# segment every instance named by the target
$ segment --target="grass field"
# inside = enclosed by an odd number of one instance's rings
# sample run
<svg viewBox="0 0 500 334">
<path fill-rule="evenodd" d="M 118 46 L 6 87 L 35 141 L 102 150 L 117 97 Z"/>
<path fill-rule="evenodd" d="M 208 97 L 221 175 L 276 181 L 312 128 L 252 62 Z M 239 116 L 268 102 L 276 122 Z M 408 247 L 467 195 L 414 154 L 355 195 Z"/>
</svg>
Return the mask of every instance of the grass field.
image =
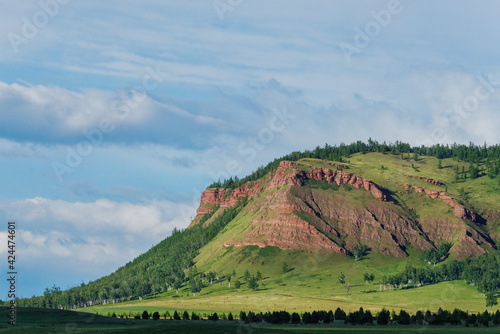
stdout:
<svg viewBox="0 0 500 334">
<path fill-rule="evenodd" d="M 456 308 L 472 312 L 483 312 L 485 308 L 485 299 L 475 288 L 462 281 L 451 281 L 403 290 L 381 291 L 377 280 L 383 275 L 390 275 L 403 270 L 407 263 L 418 265 L 420 260 L 417 251 L 412 251 L 414 256 L 402 259 L 371 253 L 363 260 L 355 261 L 351 258 L 337 254 L 328 254 L 254 247 L 225 249 L 224 262 L 238 274 L 230 288 L 227 280 L 209 285 L 195 296 L 189 291 L 189 286 L 184 286 L 177 294 L 175 290 L 163 293 L 153 298 L 81 309 L 81 311 L 98 313 L 102 315 L 113 314 L 137 314 L 145 310 L 149 312 L 182 311 L 186 310 L 200 314 L 217 312 L 238 314 L 241 310 L 259 312 L 282 310 L 299 313 L 316 310 L 335 310 L 338 306 L 347 312 L 358 310 L 361 306 L 375 313 L 384 308 L 398 311 L 402 309 L 414 314 L 417 310 L 430 310 L 435 312 L 440 308 L 452 311 Z M 251 291 L 244 282 L 239 291 L 233 286 L 236 279 L 243 281 L 242 275 L 247 268 L 252 275 L 261 270 L 263 278 L 257 290 Z M 342 270 L 351 282 L 351 290 L 349 294 L 338 282 L 338 274 Z M 366 284 L 362 277 L 365 272 L 374 273 L 376 283 Z M 282 272 L 282 262 L 288 262 L 290 269 L 286 274 Z M 499 307 L 488 308 L 488 312 L 494 312 Z M 213 251 L 215 259 L 218 253 Z"/>
<path fill-rule="evenodd" d="M 270 333 L 350 333 L 354 334 L 361 333 L 450 333 L 498 333 L 498 327 L 487 328 L 483 327 L 468 328 L 460 326 L 358 326 L 324 324 L 316 325 L 280 325 L 258 324 L 245 324 L 235 321 L 219 321 L 215 322 L 206 320 L 201 321 L 145 320 L 119 319 L 110 318 L 69 311 L 24 308 L 18 308 L 16 327 L 8 325 L 3 321 L 0 325 L 0 333 L 44 334 L 65 333 L 132 333 L 141 334 L 149 333 L 208 334 L 233 333 L 238 334 L 247 333 L 251 334 Z M 4 306 L 1 310 L 3 320 L 7 318 L 7 310 Z"/>
<path fill-rule="evenodd" d="M 361 307 L 376 312 L 384 308 L 397 310 L 404 309 L 412 313 L 418 310 L 428 310 L 436 311 L 440 308 L 450 310 L 457 308 L 473 312 L 484 311 L 484 299 L 475 289 L 457 281 L 440 283 L 416 289 L 363 293 L 364 286 L 355 286 L 352 293 L 347 296 L 345 292 L 329 295 L 316 291 L 310 295 L 301 295 L 300 292 L 287 289 L 277 289 L 271 293 L 261 290 L 255 292 L 235 291 L 228 294 L 213 294 L 209 292 L 195 297 L 170 298 L 166 295 L 156 298 L 104 306 L 91 307 L 83 311 L 97 313 L 106 315 L 110 313 L 135 315 L 145 310 L 149 312 L 159 311 L 160 313 L 186 310 L 200 314 L 217 312 L 239 314 L 239 310 L 263 312 L 277 310 L 286 310 L 290 312 L 300 312 L 316 310 L 335 310 L 338 306 L 347 312 L 357 310 Z M 489 307 L 488 312 L 497 310 Z"/>
</svg>

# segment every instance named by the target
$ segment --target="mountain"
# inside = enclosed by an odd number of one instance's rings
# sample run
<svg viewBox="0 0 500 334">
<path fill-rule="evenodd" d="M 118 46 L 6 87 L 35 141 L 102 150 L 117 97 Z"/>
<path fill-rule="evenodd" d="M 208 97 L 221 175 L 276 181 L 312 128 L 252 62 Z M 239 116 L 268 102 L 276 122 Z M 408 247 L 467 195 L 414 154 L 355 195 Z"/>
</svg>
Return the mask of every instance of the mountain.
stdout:
<svg viewBox="0 0 500 334">
<path fill-rule="evenodd" d="M 312 295 L 325 284 L 336 292 L 335 277 L 344 270 L 354 281 L 364 282 L 363 271 L 375 271 L 381 286 L 401 287 L 412 282 L 420 285 L 462 279 L 493 298 L 500 285 L 500 256 L 497 250 L 500 240 L 500 146 L 453 145 L 449 146 L 415 147 L 399 142 L 388 145 L 369 140 L 367 144 L 359 142 L 348 145 L 318 147 L 312 151 L 295 152 L 271 162 L 241 180 L 237 178 L 214 182 L 202 193 L 197 215 L 186 230 L 174 230 L 172 235 L 110 275 L 65 291 L 55 288 L 47 289 L 44 295 L 20 301 L 20 306 L 57 307 L 77 308 L 140 299 L 161 294 L 167 298 L 178 298 L 184 292 L 200 293 L 200 289 L 209 289 L 215 279 L 229 283 L 232 276 L 248 283 L 242 274 L 247 271 L 260 272 L 270 293 L 276 288 L 279 296 L 289 296 L 289 290 L 284 290 L 283 275 L 288 275 L 295 288 L 305 286 L 304 294 Z M 289 275 L 288 265 L 293 266 Z M 223 294 L 234 292 L 217 291 Z"/>
<path fill-rule="evenodd" d="M 259 247 L 274 246 L 284 249 L 302 249 L 337 252 L 343 254 L 353 254 L 355 247 L 365 245 L 373 251 L 398 257 L 408 256 L 406 249 L 410 247 L 422 251 L 432 248 L 436 249 L 444 242 L 453 244 L 451 254 L 457 259 L 478 256 L 496 248 L 495 233 L 498 223 L 498 210 L 475 211 L 467 204 L 455 196 L 457 184 L 448 181 L 453 169 L 451 165 L 437 170 L 437 159 L 425 158 L 414 161 L 372 153 L 351 158 L 351 164 L 342 164 L 316 159 L 303 159 L 296 161 L 281 161 L 277 169 L 260 180 L 246 183 L 234 189 L 209 188 L 202 193 L 200 205 L 191 226 L 195 226 L 206 213 L 214 212 L 214 217 L 245 199 L 248 203 L 239 215 L 239 222 L 229 224 L 216 241 L 225 247 L 254 245 Z M 377 178 L 378 183 L 366 178 L 364 171 L 378 168 L 370 165 L 368 161 L 386 161 Z M 436 169 L 439 178 L 434 179 L 422 176 L 420 169 Z M 482 203 L 480 199 L 474 203 L 478 207 L 486 207 L 487 203 Z M 490 218 L 491 224 L 481 213 Z M 491 195 L 500 198 L 498 192 Z M 211 224 L 209 219 L 204 225 Z"/>
</svg>

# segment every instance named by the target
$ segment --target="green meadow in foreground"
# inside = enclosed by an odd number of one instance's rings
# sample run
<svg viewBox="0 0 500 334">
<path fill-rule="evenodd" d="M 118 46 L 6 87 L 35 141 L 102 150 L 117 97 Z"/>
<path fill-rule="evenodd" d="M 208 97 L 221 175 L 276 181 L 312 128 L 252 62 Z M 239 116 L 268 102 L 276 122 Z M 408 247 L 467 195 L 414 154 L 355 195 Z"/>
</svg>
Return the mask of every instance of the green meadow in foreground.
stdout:
<svg viewBox="0 0 500 334">
<path fill-rule="evenodd" d="M 318 325 L 280 325 L 258 324 L 246 324 L 236 321 L 215 321 L 203 320 L 199 321 L 149 320 L 117 319 L 83 313 L 59 310 L 26 308 L 18 308 L 16 327 L 8 325 L 4 322 L 0 323 L 0 333 L 41 334 L 68 333 L 129 333 L 142 334 L 150 333 L 207 334 L 218 334 L 222 333 L 233 334 L 250 333 L 254 334 L 267 333 L 350 333 L 354 334 L 361 333 L 433 333 L 498 333 L 498 328 L 450 326 L 358 326 L 322 324 Z M 7 319 L 7 309 L 3 306 L 0 311 L 2 318 Z"/>
<path fill-rule="evenodd" d="M 417 264 L 420 260 L 417 252 L 408 258 L 402 259 L 389 258 L 379 254 L 370 254 L 364 259 L 355 261 L 351 258 L 337 254 L 319 254 L 306 251 L 286 251 L 278 249 L 269 250 L 256 247 L 238 248 L 226 249 L 225 253 L 227 268 L 218 268 L 219 272 L 227 272 L 234 267 L 237 274 L 230 287 L 226 279 L 208 286 L 194 296 L 188 285 L 183 286 L 178 293 L 174 290 L 162 293 L 155 297 L 127 302 L 89 307 L 79 310 L 107 315 L 114 312 L 118 315 L 136 314 L 145 310 L 161 313 L 186 310 L 202 314 L 215 312 L 239 314 L 240 310 L 259 312 L 283 310 L 290 312 L 301 312 L 317 310 L 334 310 L 339 307 L 348 312 L 357 310 L 361 307 L 371 310 L 374 314 L 384 308 L 397 311 L 403 309 L 411 313 L 421 310 L 436 311 L 440 308 L 452 311 L 456 308 L 472 312 L 483 312 L 485 308 L 484 299 L 474 286 L 467 284 L 462 280 L 444 282 L 402 290 L 396 289 L 391 291 L 389 286 L 382 287 L 378 282 L 383 275 L 390 275 L 404 270 L 406 264 Z M 260 271 L 263 277 L 255 291 L 249 288 L 243 277 L 246 270 L 254 275 Z M 338 282 L 339 272 L 344 272 L 352 284 L 348 295 L 345 287 Z M 364 273 L 372 273 L 375 277 L 374 283 L 364 281 Z M 289 271 L 283 274 L 282 263 L 288 263 Z M 239 290 L 235 287 L 235 280 L 240 280 L 242 284 Z M 496 311 L 499 307 L 487 308 L 490 313 Z M 238 262 L 243 257 L 244 261 Z"/>
</svg>

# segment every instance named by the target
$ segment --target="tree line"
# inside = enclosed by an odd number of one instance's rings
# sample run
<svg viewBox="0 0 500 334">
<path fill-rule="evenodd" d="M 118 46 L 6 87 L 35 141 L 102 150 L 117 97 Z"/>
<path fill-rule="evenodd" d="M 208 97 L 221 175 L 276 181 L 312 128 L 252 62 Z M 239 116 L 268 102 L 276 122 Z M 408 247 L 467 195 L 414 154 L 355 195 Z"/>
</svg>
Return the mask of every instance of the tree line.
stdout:
<svg viewBox="0 0 500 334">
<path fill-rule="evenodd" d="M 500 288 L 500 252 L 499 250 L 482 255 L 476 258 L 465 259 L 460 261 L 452 260 L 438 265 L 416 268 L 410 265 L 406 266 L 405 270 L 395 275 L 382 277 L 380 284 L 384 286 L 388 284 L 393 288 L 405 289 L 411 287 L 418 287 L 425 284 L 432 284 L 440 282 L 463 279 L 467 283 L 471 285 L 476 286 L 478 291 L 485 297 L 486 303 L 486 307 L 497 305 L 497 295 Z"/>
<path fill-rule="evenodd" d="M 466 327 L 479 325 L 486 326 L 500 324 L 500 311 L 498 310 L 494 313 L 490 313 L 486 310 L 475 314 L 456 309 L 451 312 L 440 308 L 437 312 L 425 311 L 420 310 L 412 314 L 402 309 L 397 314 L 394 310 L 390 311 L 385 308 L 374 314 L 369 310 L 365 310 L 361 307 L 359 310 L 347 313 L 342 309 L 338 307 L 335 311 L 319 311 L 305 312 L 300 314 L 296 312 L 290 313 L 286 311 L 258 312 L 260 313 L 240 311 L 239 316 L 233 315 L 230 311 L 227 317 L 225 313 L 199 314 L 192 312 L 190 315 L 186 310 L 182 313 L 176 310 L 172 315 L 168 310 L 163 313 L 163 319 L 178 320 L 202 320 L 206 319 L 211 321 L 226 320 L 230 321 L 237 320 L 247 323 L 292 324 L 329 324 L 338 323 L 356 325 L 444 325 L 465 325 Z M 121 314 L 119 318 L 131 318 L 147 320 L 149 319 L 158 320 L 162 317 L 159 312 L 150 312 L 144 311 L 142 314 L 138 313 L 134 315 L 130 312 L 127 314 Z M 111 314 L 107 315 L 111 317 L 118 317 L 115 313 Z"/>
<path fill-rule="evenodd" d="M 223 188 L 234 189 L 248 182 L 258 180 L 270 172 L 276 170 L 281 161 L 295 161 L 306 158 L 310 158 L 344 162 L 352 155 L 358 153 L 366 154 L 372 152 L 377 152 L 385 154 L 400 155 L 403 157 L 406 155 L 416 161 L 422 156 L 429 156 L 441 159 L 452 158 L 457 161 L 462 162 L 469 163 L 469 169 L 471 177 L 474 178 L 479 176 L 479 168 L 477 167 L 480 163 L 484 163 L 488 171 L 488 177 L 495 178 L 500 174 L 500 145 L 487 146 L 485 142 L 481 147 L 471 142 L 467 145 L 455 143 L 451 145 L 446 145 L 438 144 L 430 146 L 411 146 L 410 144 L 399 141 L 387 144 L 386 142 L 380 143 L 369 138 L 367 143 L 360 141 L 354 142 L 348 145 L 343 143 L 333 146 L 326 144 L 322 147 L 318 146 L 312 150 L 306 150 L 303 152 L 293 152 L 280 158 L 274 160 L 265 166 L 261 166 L 254 172 L 242 179 L 235 176 L 228 179 L 215 181 L 207 188 Z"/>
</svg>

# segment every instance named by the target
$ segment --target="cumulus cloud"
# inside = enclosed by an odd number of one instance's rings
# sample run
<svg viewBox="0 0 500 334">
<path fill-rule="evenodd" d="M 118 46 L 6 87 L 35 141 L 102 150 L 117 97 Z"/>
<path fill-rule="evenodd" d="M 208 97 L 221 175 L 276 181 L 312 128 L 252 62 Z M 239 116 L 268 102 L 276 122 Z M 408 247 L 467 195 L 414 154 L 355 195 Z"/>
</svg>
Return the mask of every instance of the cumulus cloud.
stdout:
<svg viewBox="0 0 500 334">
<path fill-rule="evenodd" d="M 170 235 L 174 227 L 185 228 L 195 214 L 192 205 L 154 200 L 134 204 L 103 199 L 92 202 L 71 202 L 38 197 L 24 200 L 0 201 L 0 219 L 4 221 L 15 216 L 16 226 L 16 249 L 19 271 L 22 275 L 34 277 L 41 275 L 45 277 L 44 286 L 37 286 L 41 283 L 30 282 L 39 289 L 56 283 L 64 286 L 77 284 L 83 280 L 95 279 L 110 273 L 136 257 Z M 6 244 L 7 236 L 6 232 L 0 232 L 0 254 L 6 254 Z M 23 294 L 32 289 L 22 286 Z"/>
<path fill-rule="evenodd" d="M 151 201 L 140 204 L 121 203 L 103 199 L 88 203 L 70 202 L 40 198 L 33 198 L 25 200 L 2 202 L 0 212 L 3 217 L 16 217 L 17 224 L 18 249 L 19 254 L 28 262 L 45 261 L 54 262 L 71 259 L 67 266 L 75 266 L 106 262 L 115 266 L 120 265 L 143 252 L 169 235 L 174 227 L 185 227 L 193 215 L 192 208 L 188 205 L 162 201 Z M 6 235 L 1 233 L 2 243 L 0 247 L 4 251 Z"/>
<path fill-rule="evenodd" d="M 53 230 L 63 231 L 67 229 L 75 230 L 81 233 L 87 233 L 91 235 L 97 235 L 105 233 L 113 233 L 117 235 L 131 234 L 137 237 L 156 240 L 160 237 L 165 236 L 176 226 L 184 226 L 186 223 L 184 214 L 186 209 L 186 205 L 163 201 L 152 200 L 145 203 L 139 203 L 135 204 L 123 202 L 117 202 L 105 199 L 100 199 L 93 202 L 71 202 L 38 197 L 29 199 L 4 203 L 2 208 L 6 216 L 16 217 L 26 225 L 39 230 Z"/>
<path fill-rule="evenodd" d="M 21 140 L 46 141 L 53 141 L 73 139 L 82 136 L 83 131 L 102 127 L 108 130 L 112 126 L 140 123 L 147 119 L 151 100 L 146 96 L 137 96 L 141 93 L 134 91 L 127 92 L 130 96 L 123 97 L 116 93 L 93 89 L 89 89 L 79 92 L 72 91 L 59 87 L 51 86 L 11 84 L 0 82 L 0 128 L 4 136 Z M 134 112 L 124 111 L 120 105 L 128 101 L 132 101 L 141 99 L 143 108 L 137 108 Z M 106 119 L 106 127 L 101 124 Z"/>
</svg>

